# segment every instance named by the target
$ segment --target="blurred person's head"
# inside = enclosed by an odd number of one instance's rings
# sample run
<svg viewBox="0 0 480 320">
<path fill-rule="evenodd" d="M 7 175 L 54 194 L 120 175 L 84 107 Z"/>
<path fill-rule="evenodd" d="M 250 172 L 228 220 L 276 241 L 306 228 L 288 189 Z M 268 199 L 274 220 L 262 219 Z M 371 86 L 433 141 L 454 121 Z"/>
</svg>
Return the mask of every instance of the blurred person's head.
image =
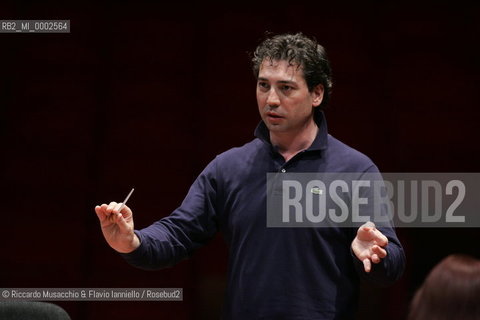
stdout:
<svg viewBox="0 0 480 320">
<path fill-rule="evenodd" d="M 416 293 L 411 304 L 408 320 L 453 320 L 469 320 L 471 319 L 480 320 L 480 261 L 467 255 L 455 254 L 447 257 L 434 267 Z"/>
</svg>

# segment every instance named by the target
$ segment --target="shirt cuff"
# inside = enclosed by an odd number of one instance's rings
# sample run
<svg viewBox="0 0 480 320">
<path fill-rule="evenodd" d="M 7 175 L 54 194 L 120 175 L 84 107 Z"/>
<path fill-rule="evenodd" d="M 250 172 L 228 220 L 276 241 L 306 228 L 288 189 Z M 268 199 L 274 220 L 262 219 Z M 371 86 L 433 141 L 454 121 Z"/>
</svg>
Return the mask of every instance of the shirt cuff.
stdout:
<svg viewBox="0 0 480 320">
<path fill-rule="evenodd" d="M 137 236 L 140 242 L 140 245 L 133 251 L 129 253 L 119 253 L 121 257 L 122 257 L 129 263 L 133 265 L 137 265 L 139 261 L 140 261 L 145 257 L 146 251 L 146 247 L 143 234 L 137 230 L 134 230 L 134 232 Z"/>
</svg>

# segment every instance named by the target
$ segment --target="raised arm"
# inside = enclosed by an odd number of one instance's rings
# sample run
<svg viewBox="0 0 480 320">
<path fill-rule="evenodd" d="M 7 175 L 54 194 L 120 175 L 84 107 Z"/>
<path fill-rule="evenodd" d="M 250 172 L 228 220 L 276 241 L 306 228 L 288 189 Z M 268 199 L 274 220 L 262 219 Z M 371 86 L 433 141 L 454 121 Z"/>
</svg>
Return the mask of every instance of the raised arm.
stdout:
<svg viewBox="0 0 480 320">
<path fill-rule="evenodd" d="M 97 206 L 95 209 L 99 218 L 105 238 L 111 247 L 120 252 L 125 260 L 134 266 L 144 269 L 158 269 L 171 266 L 188 257 L 199 247 L 208 242 L 215 234 L 218 228 L 216 202 L 217 198 L 217 189 L 215 177 L 216 166 L 213 160 L 194 182 L 180 207 L 175 210 L 172 214 L 157 221 L 142 230 L 134 230 L 132 211 L 126 206 L 119 215 L 118 212 L 119 204 L 113 202 L 109 205 Z"/>
</svg>

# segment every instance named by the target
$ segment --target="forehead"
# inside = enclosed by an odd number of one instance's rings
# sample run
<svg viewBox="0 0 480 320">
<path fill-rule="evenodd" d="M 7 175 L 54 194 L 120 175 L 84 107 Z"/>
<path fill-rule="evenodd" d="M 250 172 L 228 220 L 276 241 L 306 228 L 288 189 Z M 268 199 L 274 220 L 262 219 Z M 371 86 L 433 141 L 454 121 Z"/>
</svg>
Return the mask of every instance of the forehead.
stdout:
<svg viewBox="0 0 480 320">
<path fill-rule="evenodd" d="M 285 60 L 278 60 L 264 59 L 261 64 L 259 70 L 259 77 L 266 78 L 281 78 L 299 82 L 304 80 L 302 67 L 298 64 L 294 62 L 290 63 Z"/>
</svg>

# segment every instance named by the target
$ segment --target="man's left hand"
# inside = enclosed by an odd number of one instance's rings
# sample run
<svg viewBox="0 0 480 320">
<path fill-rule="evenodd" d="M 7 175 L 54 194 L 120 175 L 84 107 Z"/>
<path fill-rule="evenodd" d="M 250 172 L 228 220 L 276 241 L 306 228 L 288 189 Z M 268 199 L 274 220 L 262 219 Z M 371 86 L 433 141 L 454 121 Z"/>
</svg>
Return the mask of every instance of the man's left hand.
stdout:
<svg viewBox="0 0 480 320">
<path fill-rule="evenodd" d="M 354 253 L 359 260 L 363 262 L 365 272 L 370 272 L 372 267 L 372 263 L 378 264 L 382 259 L 386 257 L 387 252 L 384 248 L 388 245 L 388 240 L 386 236 L 376 229 L 375 224 L 371 222 L 367 222 L 358 229 L 357 234 L 355 238 L 352 243 L 351 247 Z"/>
</svg>

